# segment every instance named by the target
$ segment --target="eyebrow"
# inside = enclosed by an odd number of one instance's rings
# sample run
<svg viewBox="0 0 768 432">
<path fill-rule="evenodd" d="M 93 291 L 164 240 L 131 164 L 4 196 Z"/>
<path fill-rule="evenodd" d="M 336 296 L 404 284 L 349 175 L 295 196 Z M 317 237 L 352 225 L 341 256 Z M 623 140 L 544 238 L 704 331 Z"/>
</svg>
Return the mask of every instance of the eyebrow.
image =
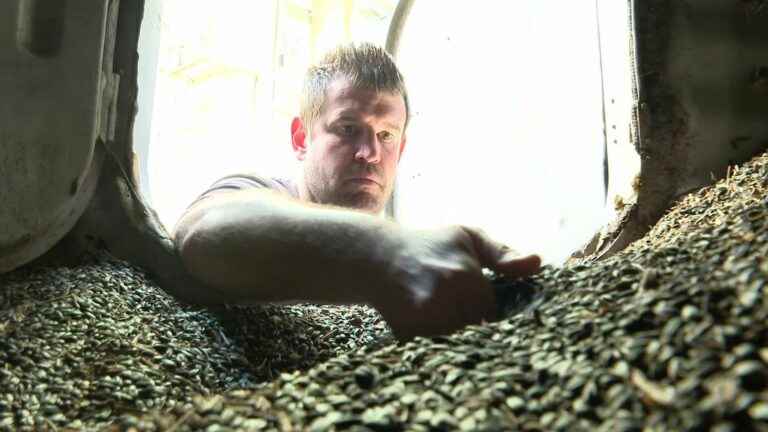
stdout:
<svg viewBox="0 0 768 432">
<path fill-rule="evenodd" d="M 361 116 L 356 115 L 354 110 L 343 110 L 333 122 L 344 121 L 359 121 Z M 389 122 L 384 122 L 384 126 L 387 128 L 392 129 L 398 132 L 402 132 L 402 128 L 395 123 Z"/>
<path fill-rule="evenodd" d="M 401 132 L 401 128 L 400 126 L 390 122 L 385 122 L 384 125 L 388 128 L 395 130 L 398 132 Z"/>
</svg>

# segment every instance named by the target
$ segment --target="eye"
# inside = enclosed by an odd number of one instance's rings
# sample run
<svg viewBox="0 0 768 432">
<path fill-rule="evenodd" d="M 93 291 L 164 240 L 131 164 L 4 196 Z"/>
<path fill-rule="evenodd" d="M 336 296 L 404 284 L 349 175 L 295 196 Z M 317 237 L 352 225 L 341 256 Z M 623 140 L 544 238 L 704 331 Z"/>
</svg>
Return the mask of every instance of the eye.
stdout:
<svg viewBox="0 0 768 432">
<path fill-rule="evenodd" d="M 383 131 L 378 134 L 379 138 L 379 140 L 385 143 L 389 143 L 394 141 L 395 139 L 395 135 L 390 132 L 387 131 Z"/>
<path fill-rule="evenodd" d="M 337 134 L 343 137 L 354 137 L 358 132 L 358 128 L 356 125 L 350 124 L 342 124 L 337 127 Z"/>
</svg>

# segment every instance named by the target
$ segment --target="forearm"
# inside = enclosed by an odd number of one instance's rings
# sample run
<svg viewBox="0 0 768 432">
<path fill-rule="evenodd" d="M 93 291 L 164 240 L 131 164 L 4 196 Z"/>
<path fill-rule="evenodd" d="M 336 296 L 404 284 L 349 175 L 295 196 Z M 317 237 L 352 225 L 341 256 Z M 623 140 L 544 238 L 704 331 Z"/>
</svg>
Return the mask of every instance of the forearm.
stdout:
<svg viewBox="0 0 768 432">
<path fill-rule="evenodd" d="M 306 204 L 265 191 L 239 191 L 214 197 L 203 203 L 180 223 L 176 238 L 185 264 L 193 275 L 222 293 L 224 302 L 268 302 L 299 301 L 341 303 L 374 303 L 379 281 L 385 280 L 390 260 L 400 246 L 400 229 L 393 223 L 358 212 Z"/>
</svg>

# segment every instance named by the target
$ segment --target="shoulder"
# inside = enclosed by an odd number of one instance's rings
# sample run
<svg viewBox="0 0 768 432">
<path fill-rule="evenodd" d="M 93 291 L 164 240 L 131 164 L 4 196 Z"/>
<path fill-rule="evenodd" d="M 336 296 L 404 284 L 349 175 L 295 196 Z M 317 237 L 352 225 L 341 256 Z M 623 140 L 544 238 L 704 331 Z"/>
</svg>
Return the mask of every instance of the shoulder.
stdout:
<svg viewBox="0 0 768 432">
<path fill-rule="evenodd" d="M 243 173 L 241 174 L 234 174 L 226 176 L 216 181 L 205 191 L 200 196 L 197 201 L 217 193 L 224 192 L 257 188 L 264 188 L 274 190 L 286 194 L 295 198 L 299 196 L 295 183 L 288 179 L 264 176 L 253 173 Z"/>
<path fill-rule="evenodd" d="M 174 238 L 184 237 L 184 230 L 201 215 L 190 216 L 193 208 L 214 196 L 240 190 L 257 189 L 269 189 L 298 199 L 298 190 L 293 181 L 286 179 L 257 175 L 259 174 L 234 174 L 223 177 L 216 181 L 186 207 L 175 227 L 173 233 Z"/>
</svg>

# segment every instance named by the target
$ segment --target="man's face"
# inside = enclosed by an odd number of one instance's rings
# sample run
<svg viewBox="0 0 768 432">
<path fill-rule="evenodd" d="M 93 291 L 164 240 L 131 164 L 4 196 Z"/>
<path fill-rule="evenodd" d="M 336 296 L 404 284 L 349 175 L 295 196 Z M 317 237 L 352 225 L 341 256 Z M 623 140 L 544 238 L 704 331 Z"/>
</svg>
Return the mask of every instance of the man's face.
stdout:
<svg viewBox="0 0 768 432">
<path fill-rule="evenodd" d="M 292 126 L 293 147 L 298 159 L 303 161 L 304 184 L 301 193 L 312 202 L 335 205 L 377 213 L 383 209 L 392 192 L 398 163 L 405 144 L 404 130 L 406 119 L 406 109 L 403 97 L 396 93 L 384 93 L 353 87 L 346 78 L 337 78 L 329 86 L 322 112 L 312 124 L 308 135 L 300 119 L 294 119 Z"/>
</svg>

